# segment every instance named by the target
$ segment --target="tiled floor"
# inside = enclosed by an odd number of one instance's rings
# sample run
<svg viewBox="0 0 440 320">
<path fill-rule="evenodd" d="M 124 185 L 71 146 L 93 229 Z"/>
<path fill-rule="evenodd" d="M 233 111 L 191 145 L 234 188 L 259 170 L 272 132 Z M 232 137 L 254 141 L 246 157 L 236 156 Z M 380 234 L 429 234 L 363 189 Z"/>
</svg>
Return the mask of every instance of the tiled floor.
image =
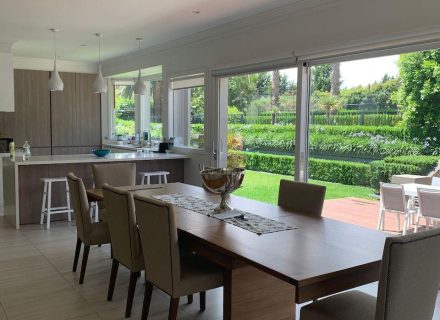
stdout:
<svg viewBox="0 0 440 320">
<path fill-rule="evenodd" d="M 107 302 L 106 297 L 111 265 L 109 245 L 91 248 L 84 285 L 78 285 L 79 269 L 77 273 L 71 272 L 76 233 L 74 224 L 66 222 L 53 222 L 51 230 L 46 230 L 38 225 L 23 226 L 18 232 L 0 217 L 0 320 L 51 319 L 57 320 L 72 319 L 78 320 L 113 319 L 124 319 L 124 314 L 129 272 L 120 266 L 113 302 Z M 190 305 L 186 304 L 186 297 L 181 300 L 178 319 L 204 319 L 215 320 L 222 319 L 222 289 L 207 292 L 207 308 L 205 312 L 198 312 L 198 296 L 195 296 L 194 303 Z M 149 320 L 167 319 L 169 297 L 158 290 L 154 290 Z M 140 319 L 144 286 L 142 277 L 137 286 L 131 319 Z M 374 295 L 378 284 L 371 284 L 360 289 Z M 437 311 L 434 319 L 440 319 L 440 304 L 438 300 Z"/>
<path fill-rule="evenodd" d="M 78 285 L 79 270 L 72 274 L 72 266 L 74 247 L 76 239 L 76 231 L 74 225 L 67 222 L 57 222 L 52 224 L 51 230 L 46 230 L 38 225 L 25 226 L 19 231 L 15 230 L 0 217 L 0 320 L 49 319 L 61 320 L 66 319 L 84 320 L 105 319 L 124 319 L 124 313 L 128 286 L 129 272 L 124 268 L 120 266 L 113 301 L 107 302 L 106 297 L 111 266 L 109 245 L 104 245 L 100 248 L 96 246 L 91 248 L 84 284 Z M 207 293 L 207 309 L 203 313 L 198 311 L 198 296 L 194 296 L 194 302 L 191 306 L 186 304 L 186 298 L 182 298 L 178 319 L 209 319 L 216 320 L 222 318 L 222 290 L 215 290 Z M 169 297 L 159 290 L 154 290 L 149 319 L 156 320 L 167 318 Z M 142 278 L 137 285 L 132 314 L 132 319 L 140 319 L 144 287 L 144 282 Z"/>
</svg>

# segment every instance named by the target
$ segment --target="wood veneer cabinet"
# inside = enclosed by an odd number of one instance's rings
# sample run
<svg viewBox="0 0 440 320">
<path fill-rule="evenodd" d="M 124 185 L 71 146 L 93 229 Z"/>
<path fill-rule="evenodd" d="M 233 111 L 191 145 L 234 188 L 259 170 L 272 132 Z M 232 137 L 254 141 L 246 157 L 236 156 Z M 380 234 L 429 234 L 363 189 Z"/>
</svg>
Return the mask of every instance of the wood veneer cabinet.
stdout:
<svg viewBox="0 0 440 320">
<path fill-rule="evenodd" d="M 15 113 L 0 112 L 0 132 L 2 136 L 14 138 L 16 147 L 21 147 L 27 139 L 36 155 L 56 154 L 89 153 L 90 149 L 100 147 L 101 143 L 101 106 L 100 94 L 92 93 L 92 86 L 96 76 L 92 74 L 68 73 L 59 73 L 64 83 L 64 90 L 60 92 L 49 92 L 48 87 L 48 81 L 51 73 L 47 71 L 23 70 L 15 69 L 14 74 L 15 96 Z"/>
<path fill-rule="evenodd" d="M 14 70 L 15 102 L 15 131 L 14 138 L 16 147 L 21 147 L 24 143 L 27 139 L 32 147 L 47 148 L 51 148 L 50 121 L 50 94 L 48 87 L 49 72 L 45 71 L 21 70 Z"/>
<path fill-rule="evenodd" d="M 53 150 L 65 150 L 65 154 L 74 153 L 78 149 L 87 149 L 101 145 L 101 106 L 100 94 L 93 93 L 92 88 L 96 75 L 90 74 L 66 73 L 59 73 L 64 83 L 64 90 L 60 92 L 51 92 L 52 132 L 52 146 Z"/>
</svg>

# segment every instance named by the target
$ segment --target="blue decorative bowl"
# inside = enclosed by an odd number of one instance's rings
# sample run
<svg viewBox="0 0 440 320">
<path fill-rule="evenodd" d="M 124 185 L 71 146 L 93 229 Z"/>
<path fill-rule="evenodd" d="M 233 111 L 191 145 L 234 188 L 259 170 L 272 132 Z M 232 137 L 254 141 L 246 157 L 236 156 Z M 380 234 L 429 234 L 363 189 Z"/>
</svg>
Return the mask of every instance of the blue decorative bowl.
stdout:
<svg viewBox="0 0 440 320">
<path fill-rule="evenodd" d="M 98 157 L 104 157 L 108 155 L 111 151 L 112 150 L 106 149 L 95 149 L 97 150 L 92 150 L 93 153 Z"/>
</svg>

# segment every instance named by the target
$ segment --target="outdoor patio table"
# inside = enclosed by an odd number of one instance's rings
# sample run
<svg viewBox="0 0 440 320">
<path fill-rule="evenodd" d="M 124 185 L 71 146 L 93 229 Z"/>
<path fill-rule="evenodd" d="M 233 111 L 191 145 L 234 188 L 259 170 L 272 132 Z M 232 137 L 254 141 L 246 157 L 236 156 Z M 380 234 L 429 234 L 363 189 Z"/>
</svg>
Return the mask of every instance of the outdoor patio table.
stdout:
<svg viewBox="0 0 440 320">
<path fill-rule="evenodd" d="M 419 188 L 435 190 L 440 191 L 440 186 L 427 185 L 421 184 L 411 183 L 407 183 L 409 184 L 403 184 L 405 195 L 413 197 L 416 197 L 417 195 L 417 189 Z"/>
</svg>

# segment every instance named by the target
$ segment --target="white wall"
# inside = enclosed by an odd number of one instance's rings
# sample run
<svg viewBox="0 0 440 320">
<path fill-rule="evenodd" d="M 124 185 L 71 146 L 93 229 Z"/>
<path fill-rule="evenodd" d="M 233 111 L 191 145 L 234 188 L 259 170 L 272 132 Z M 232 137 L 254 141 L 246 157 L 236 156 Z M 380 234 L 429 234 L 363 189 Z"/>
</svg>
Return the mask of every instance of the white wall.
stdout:
<svg viewBox="0 0 440 320">
<path fill-rule="evenodd" d="M 53 59 L 47 59 L 24 57 L 14 57 L 13 60 L 14 69 L 36 70 L 45 71 L 53 71 Z M 58 71 L 63 72 L 89 73 L 97 73 L 97 69 L 98 67 L 97 63 L 89 62 L 76 61 L 64 60 L 57 60 Z"/>
</svg>

